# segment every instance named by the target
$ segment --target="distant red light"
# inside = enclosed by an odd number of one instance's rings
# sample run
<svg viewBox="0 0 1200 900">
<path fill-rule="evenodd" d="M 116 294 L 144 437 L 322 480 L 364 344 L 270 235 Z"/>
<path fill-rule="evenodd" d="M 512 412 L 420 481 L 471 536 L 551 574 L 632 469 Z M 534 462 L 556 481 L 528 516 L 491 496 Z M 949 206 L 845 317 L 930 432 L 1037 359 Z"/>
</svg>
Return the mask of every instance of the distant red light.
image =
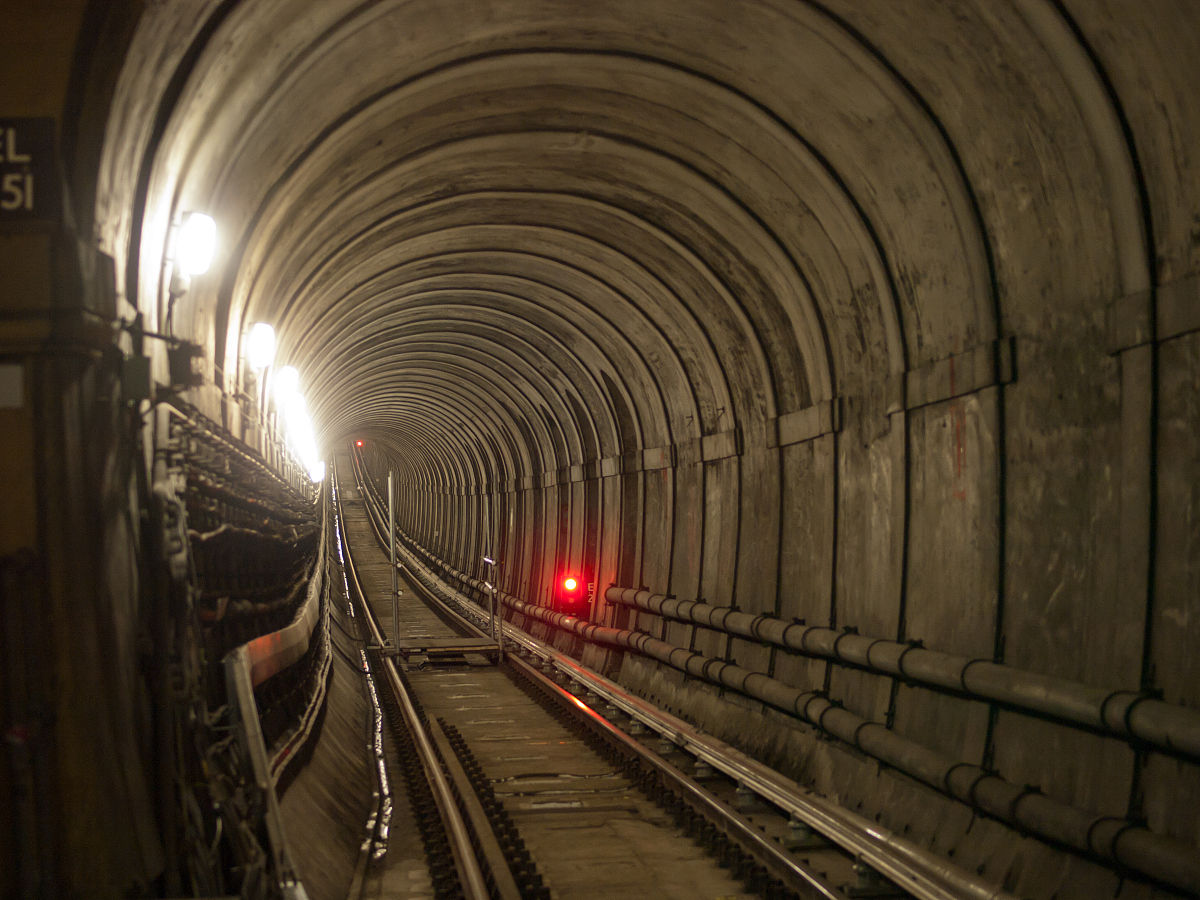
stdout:
<svg viewBox="0 0 1200 900">
<path fill-rule="evenodd" d="M 363 445 L 363 441 L 361 440 L 356 440 L 355 445 L 356 443 L 356 447 L 360 447 L 360 449 Z"/>
<path fill-rule="evenodd" d="M 575 591 L 578 587 L 578 580 L 572 577 L 569 577 L 564 580 L 563 585 L 564 589 L 568 591 Z"/>
</svg>

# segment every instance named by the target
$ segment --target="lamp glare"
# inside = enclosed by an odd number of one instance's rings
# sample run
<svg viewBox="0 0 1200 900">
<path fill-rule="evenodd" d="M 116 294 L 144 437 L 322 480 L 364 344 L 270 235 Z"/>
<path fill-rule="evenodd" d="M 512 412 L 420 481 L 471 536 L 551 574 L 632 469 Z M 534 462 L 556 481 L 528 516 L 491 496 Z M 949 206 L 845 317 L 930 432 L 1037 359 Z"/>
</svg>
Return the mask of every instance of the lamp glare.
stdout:
<svg viewBox="0 0 1200 900">
<path fill-rule="evenodd" d="M 204 213 L 190 212 L 185 217 L 178 233 L 176 245 L 176 263 L 183 275 L 190 276 L 203 274 L 209 269 L 214 256 L 216 244 L 216 226 L 214 220 Z"/>
<path fill-rule="evenodd" d="M 266 323 L 260 322 L 254 324 L 247 335 L 246 344 L 246 359 L 250 368 L 256 371 L 261 371 L 271 365 L 274 360 L 276 345 L 275 332 L 272 326 Z"/>
<path fill-rule="evenodd" d="M 298 371 L 295 367 L 288 365 L 279 369 L 273 374 L 275 400 L 277 404 L 282 406 L 291 395 L 298 392 L 300 379 Z"/>
</svg>

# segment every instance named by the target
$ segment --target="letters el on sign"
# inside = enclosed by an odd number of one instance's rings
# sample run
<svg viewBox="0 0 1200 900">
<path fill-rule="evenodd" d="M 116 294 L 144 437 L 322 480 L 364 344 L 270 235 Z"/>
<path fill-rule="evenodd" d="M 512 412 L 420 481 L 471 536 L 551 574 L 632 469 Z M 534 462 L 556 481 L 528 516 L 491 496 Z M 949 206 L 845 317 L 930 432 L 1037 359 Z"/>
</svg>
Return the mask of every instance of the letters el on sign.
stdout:
<svg viewBox="0 0 1200 900">
<path fill-rule="evenodd" d="M 55 142 L 55 120 L 51 118 L 0 118 L 0 221 L 39 220 L 54 220 L 58 218 L 59 190 Z"/>
</svg>

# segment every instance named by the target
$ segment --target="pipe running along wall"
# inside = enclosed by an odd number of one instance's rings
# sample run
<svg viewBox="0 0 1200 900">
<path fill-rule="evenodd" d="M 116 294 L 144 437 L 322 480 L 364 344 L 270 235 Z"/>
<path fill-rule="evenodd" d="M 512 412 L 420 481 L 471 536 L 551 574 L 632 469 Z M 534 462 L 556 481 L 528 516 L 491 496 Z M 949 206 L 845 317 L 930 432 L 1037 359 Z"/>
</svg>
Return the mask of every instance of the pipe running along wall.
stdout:
<svg viewBox="0 0 1200 900">
<path fill-rule="evenodd" d="M 1038 837 L 1188 891 L 1200 891 L 1200 863 L 1189 844 L 1155 832 L 1127 818 L 1099 815 L 1052 799 L 1032 785 L 1019 786 L 978 765 L 946 757 L 850 711 L 821 691 L 801 690 L 769 676 L 677 646 L 641 632 L 598 625 L 496 591 L 497 600 L 514 613 L 543 622 L 598 645 L 634 652 L 677 670 L 777 708 L 983 814 Z M 972 686 L 1008 697 L 1025 699 L 1024 706 L 1044 712 L 1057 708 L 1078 713 L 1099 698 L 1098 728 L 1106 722 L 1104 701 L 1122 692 L 1108 692 L 983 661 L 960 658 L 915 646 L 791 622 L 612 586 L 604 593 L 607 600 L 755 639 L 904 677 L 924 676 L 928 683 L 970 693 L 962 679 L 974 666 L 986 664 L 997 671 Z M 1171 705 L 1135 697 L 1153 705 L 1136 727 L 1142 734 L 1163 733 L 1190 747 L 1187 709 L 1173 722 Z M 433 568 L 425 574 L 430 578 L 449 577 L 467 589 L 483 593 L 484 583 L 454 568 L 400 531 L 408 555 L 426 560 Z M 378 539 L 386 544 L 377 511 L 367 504 Z M 871 654 L 888 651 L 896 671 Z M 1140 705 L 1125 703 L 1126 722 Z M 906 664 L 906 657 L 914 654 L 919 663 Z M 945 673 L 957 670 L 957 681 Z M 1039 686 L 1048 696 L 1039 700 Z"/>
<path fill-rule="evenodd" d="M 733 609 L 615 586 L 605 591 L 606 600 L 678 620 L 880 673 L 1041 714 L 1134 741 L 1145 742 L 1163 750 L 1200 759 L 1200 713 L 1135 691 L 1098 688 L 985 660 L 926 649 L 917 642 L 899 642 L 836 629 L 741 612 Z"/>
<path fill-rule="evenodd" d="M 818 691 L 799 690 L 766 675 L 682 648 L 639 632 L 590 624 L 543 607 L 533 606 L 507 594 L 496 595 L 514 612 L 563 629 L 592 642 L 638 653 L 687 674 L 760 701 L 785 712 L 986 815 L 1041 838 L 1122 866 L 1180 889 L 1200 892 L 1200 861 L 1188 844 L 1153 832 L 1142 825 L 1124 818 L 1098 815 L 1058 802 L 1031 786 L 1018 786 L 979 766 L 947 758 L 911 740 L 898 736 L 884 725 L 861 718 Z"/>
</svg>

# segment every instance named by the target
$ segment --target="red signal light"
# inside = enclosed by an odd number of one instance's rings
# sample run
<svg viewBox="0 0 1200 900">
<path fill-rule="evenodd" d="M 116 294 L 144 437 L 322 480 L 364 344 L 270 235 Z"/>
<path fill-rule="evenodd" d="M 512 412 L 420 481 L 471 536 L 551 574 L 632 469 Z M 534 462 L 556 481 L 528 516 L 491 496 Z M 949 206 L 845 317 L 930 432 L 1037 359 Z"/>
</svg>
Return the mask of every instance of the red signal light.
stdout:
<svg viewBox="0 0 1200 900">
<path fill-rule="evenodd" d="M 588 606 L 581 575 L 575 574 L 561 574 L 559 578 L 555 592 L 555 607 L 560 612 L 574 616 L 586 616 Z"/>
<path fill-rule="evenodd" d="M 363 442 L 360 438 L 360 440 L 356 440 L 355 445 L 360 448 L 363 447 Z"/>
</svg>

